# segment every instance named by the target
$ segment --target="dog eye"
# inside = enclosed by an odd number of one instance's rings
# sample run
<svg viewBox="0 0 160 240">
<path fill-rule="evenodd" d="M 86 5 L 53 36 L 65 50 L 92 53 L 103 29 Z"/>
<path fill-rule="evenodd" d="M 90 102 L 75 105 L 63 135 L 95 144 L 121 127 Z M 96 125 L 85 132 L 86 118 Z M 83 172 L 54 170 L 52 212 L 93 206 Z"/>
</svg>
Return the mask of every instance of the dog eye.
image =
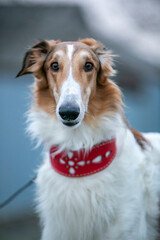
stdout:
<svg viewBox="0 0 160 240">
<path fill-rule="evenodd" d="M 93 67 L 93 64 L 90 62 L 86 62 L 84 67 L 84 71 L 87 72 L 92 71 Z"/>
<path fill-rule="evenodd" d="M 59 68 L 58 62 L 53 62 L 50 67 L 52 71 L 57 72 L 58 72 Z"/>
</svg>

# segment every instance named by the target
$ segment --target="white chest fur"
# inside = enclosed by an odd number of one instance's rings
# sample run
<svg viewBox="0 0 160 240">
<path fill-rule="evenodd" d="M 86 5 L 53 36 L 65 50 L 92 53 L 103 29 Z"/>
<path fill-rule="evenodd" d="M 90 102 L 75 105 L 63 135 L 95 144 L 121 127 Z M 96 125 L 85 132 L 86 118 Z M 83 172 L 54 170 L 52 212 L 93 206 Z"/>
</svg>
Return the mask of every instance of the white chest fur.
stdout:
<svg viewBox="0 0 160 240">
<path fill-rule="evenodd" d="M 113 163 L 107 169 L 100 173 L 88 177 L 76 179 L 72 179 L 64 177 L 56 173 L 51 167 L 48 153 L 46 153 L 43 164 L 39 170 L 37 181 L 38 190 L 37 193 L 39 205 L 38 210 L 41 216 L 42 222 L 45 225 L 42 239 L 45 240 L 115 240 L 121 239 L 126 240 L 148 240 L 155 239 L 150 236 L 154 234 L 154 229 L 152 229 L 152 223 L 149 229 L 150 222 L 149 224 L 144 217 L 149 214 L 148 211 L 143 205 L 149 202 L 149 199 L 142 198 L 146 187 L 144 181 L 141 177 L 146 171 L 140 173 L 141 166 L 146 160 L 138 147 L 135 143 L 130 133 L 129 132 L 126 136 L 130 142 L 129 144 L 124 144 L 123 150 L 125 154 L 122 151 L 121 156 L 116 157 Z M 157 208 L 151 214 L 156 215 Z M 158 203 L 153 198 L 154 206 Z M 133 144 L 135 144 L 134 151 L 133 150 Z M 136 160 L 137 153 L 139 158 Z"/>
<path fill-rule="evenodd" d="M 117 156 L 109 167 L 103 171 L 94 175 L 82 178 L 76 179 L 67 178 L 56 173 L 50 165 L 49 152 L 47 151 L 44 156 L 44 161 L 38 172 L 37 185 L 37 200 L 38 204 L 37 209 L 40 215 L 42 223 L 44 227 L 42 240 L 122 240 L 155 240 L 156 232 L 156 219 L 158 215 L 158 208 L 159 172 L 157 172 L 159 161 L 155 164 L 150 153 L 144 152 L 139 147 L 130 131 L 125 128 L 120 119 L 116 116 L 101 122 L 99 129 L 94 131 L 86 126 L 82 124 L 80 131 L 69 132 L 67 128 L 62 126 L 59 122 L 48 117 L 43 112 L 32 112 L 29 116 L 30 125 L 29 130 L 33 138 L 38 138 L 40 142 L 47 142 L 47 148 L 54 144 L 61 144 L 63 150 L 65 148 L 76 150 L 85 146 L 89 147 L 101 141 L 103 141 L 115 136 L 117 141 Z"/>
</svg>

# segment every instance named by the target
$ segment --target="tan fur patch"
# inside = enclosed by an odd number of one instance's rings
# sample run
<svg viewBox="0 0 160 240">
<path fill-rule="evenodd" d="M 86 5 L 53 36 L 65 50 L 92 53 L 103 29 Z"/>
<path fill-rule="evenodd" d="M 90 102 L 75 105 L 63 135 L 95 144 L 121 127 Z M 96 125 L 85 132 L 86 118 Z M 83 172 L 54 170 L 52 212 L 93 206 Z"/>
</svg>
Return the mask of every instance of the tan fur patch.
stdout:
<svg viewBox="0 0 160 240">
<path fill-rule="evenodd" d="M 151 143 L 138 131 L 134 129 L 133 130 L 130 126 L 129 128 L 133 134 L 137 142 L 144 151 L 148 145 L 149 146 L 151 147 Z"/>
<path fill-rule="evenodd" d="M 119 89 L 115 84 L 108 80 L 106 85 L 104 86 L 97 84 L 95 92 L 95 94 L 90 100 L 88 106 L 88 111 L 86 115 L 85 114 L 85 119 L 84 119 L 87 124 L 92 125 L 96 123 L 102 115 L 107 116 L 111 116 L 113 112 L 114 113 L 118 112 L 122 114 L 123 116 L 122 104 L 121 93 Z"/>
</svg>

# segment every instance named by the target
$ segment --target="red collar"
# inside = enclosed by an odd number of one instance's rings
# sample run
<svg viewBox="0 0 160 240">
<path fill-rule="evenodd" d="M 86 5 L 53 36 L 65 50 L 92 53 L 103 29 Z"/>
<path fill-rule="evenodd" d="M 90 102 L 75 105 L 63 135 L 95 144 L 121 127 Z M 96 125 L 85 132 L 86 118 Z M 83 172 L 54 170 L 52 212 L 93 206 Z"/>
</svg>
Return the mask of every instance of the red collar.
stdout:
<svg viewBox="0 0 160 240">
<path fill-rule="evenodd" d="M 55 153 L 58 149 L 59 148 L 55 146 L 51 147 L 50 152 L 50 156 L 51 164 L 55 171 L 62 175 L 69 177 L 81 177 L 91 175 L 101 171 L 109 166 L 113 160 L 116 154 L 116 140 L 114 137 L 114 139 L 95 145 L 91 150 L 87 152 L 83 149 L 79 151 L 63 151 L 59 153 Z"/>
</svg>

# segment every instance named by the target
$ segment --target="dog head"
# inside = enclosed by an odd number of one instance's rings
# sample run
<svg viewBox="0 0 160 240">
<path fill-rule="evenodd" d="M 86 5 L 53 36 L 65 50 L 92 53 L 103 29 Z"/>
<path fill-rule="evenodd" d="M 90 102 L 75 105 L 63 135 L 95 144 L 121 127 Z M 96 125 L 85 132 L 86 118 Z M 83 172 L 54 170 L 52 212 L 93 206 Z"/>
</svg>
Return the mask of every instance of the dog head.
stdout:
<svg viewBox="0 0 160 240">
<path fill-rule="evenodd" d="M 44 111 L 48 114 L 58 118 L 58 120 L 68 127 L 78 127 L 83 120 L 87 123 L 95 121 L 99 116 L 117 111 L 120 109 L 121 102 L 120 89 L 112 82 L 108 78 L 114 74 L 114 71 L 112 67 L 112 62 L 111 53 L 107 51 L 101 43 L 93 39 L 84 39 L 76 42 L 44 41 L 39 42 L 29 49 L 24 58 L 22 69 L 17 76 L 21 76 L 25 74 L 31 73 L 34 75 L 35 79 L 34 91 L 36 107 Z"/>
</svg>

